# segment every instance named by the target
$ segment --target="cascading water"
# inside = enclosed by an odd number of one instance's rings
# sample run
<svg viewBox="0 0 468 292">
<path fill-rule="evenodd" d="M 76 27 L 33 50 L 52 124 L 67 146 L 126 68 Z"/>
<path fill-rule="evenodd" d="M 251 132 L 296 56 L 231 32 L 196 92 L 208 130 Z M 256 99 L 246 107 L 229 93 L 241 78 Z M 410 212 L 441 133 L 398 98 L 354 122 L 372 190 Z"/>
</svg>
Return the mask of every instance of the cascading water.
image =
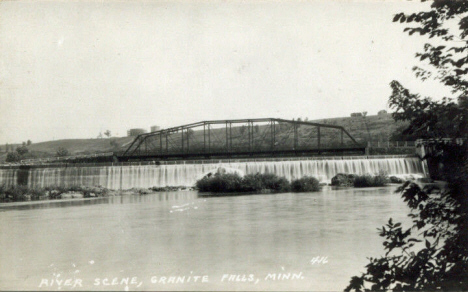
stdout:
<svg viewBox="0 0 468 292">
<path fill-rule="evenodd" d="M 2 185 L 7 187 L 11 186 L 16 185 L 17 181 L 17 169 L 0 169 L 0 185 Z"/>
<path fill-rule="evenodd" d="M 427 165 L 418 158 L 406 157 L 404 158 L 336 159 L 324 160 L 273 161 L 249 162 L 217 162 L 200 164 L 110 166 L 32 168 L 28 170 L 26 181 L 29 187 L 66 186 L 75 186 L 79 185 L 92 186 L 99 185 L 111 189 L 122 189 L 172 186 L 193 186 L 195 182 L 209 172 L 214 171 L 220 167 L 236 169 L 245 174 L 266 173 L 273 173 L 279 176 L 284 176 L 289 180 L 306 176 L 313 176 L 324 182 L 329 182 L 333 176 L 339 173 L 361 174 L 375 174 L 382 170 L 387 172 L 390 176 L 407 177 L 428 177 Z M 17 184 L 18 178 L 18 169 L 0 169 L 0 183 L 9 186 Z"/>
</svg>

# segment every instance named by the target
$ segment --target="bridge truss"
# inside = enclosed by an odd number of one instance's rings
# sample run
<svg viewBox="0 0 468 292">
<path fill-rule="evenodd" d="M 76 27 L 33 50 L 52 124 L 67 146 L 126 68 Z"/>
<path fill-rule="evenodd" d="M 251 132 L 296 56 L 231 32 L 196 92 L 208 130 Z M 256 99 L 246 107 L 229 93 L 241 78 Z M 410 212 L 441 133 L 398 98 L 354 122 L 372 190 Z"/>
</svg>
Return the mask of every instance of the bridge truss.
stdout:
<svg viewBox="0 0 468 292">
<path fill-rule="evenodd" d="M 359 143 L 341 126 L 308 122 L 270 118 L 262 119 L 249 119 L 204 121 L 138 135 L 125 152 L 116 155 L 120 161 L 139 159 L 174 159 L 205 158 L 257 157 L 292 156 L 299 156 L 330 153 L 347 154 L 365 153 L 365 146 Z"/>
</svg>

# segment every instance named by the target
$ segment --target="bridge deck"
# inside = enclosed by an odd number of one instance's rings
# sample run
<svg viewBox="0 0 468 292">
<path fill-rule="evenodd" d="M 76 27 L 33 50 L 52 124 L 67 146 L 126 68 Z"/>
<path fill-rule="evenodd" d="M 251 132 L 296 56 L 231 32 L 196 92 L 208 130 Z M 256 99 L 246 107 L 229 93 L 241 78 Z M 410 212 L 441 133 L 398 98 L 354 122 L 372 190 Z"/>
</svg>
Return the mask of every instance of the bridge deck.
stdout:
<svg viewBox="0 0 468 292">
<path fill-rule="evenodd" d="M 143 160 L 153 159 L 157 160 L 176 159 L 192 159 L 203 158 L 207 159 L 216 158 L 245 158 L 247 157 L 252 158 L 275 157 L 295 157 L 317 155 L 361 155 L 365 154 L 365 147 L 345 147 L 341 148 L 331 148 L 313 149 L 291 150 L 265 151 L 240 151 L 236 152 L 226 151 L 200 152 L 159 153 L 157 152 L 140 152 L 136 154 L 130 155 L 117 154 L 116 156 L 119 161 Z"/>
</svg>

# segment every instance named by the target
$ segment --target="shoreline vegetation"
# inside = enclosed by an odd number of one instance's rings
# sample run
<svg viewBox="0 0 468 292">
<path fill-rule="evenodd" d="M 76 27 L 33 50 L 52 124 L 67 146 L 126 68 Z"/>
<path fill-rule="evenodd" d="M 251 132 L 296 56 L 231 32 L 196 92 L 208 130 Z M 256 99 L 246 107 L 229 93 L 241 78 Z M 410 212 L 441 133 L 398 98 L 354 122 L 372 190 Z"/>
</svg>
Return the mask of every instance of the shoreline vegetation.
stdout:
<svg viewBox="0 0 468 292">
<path fill-rule="evenodd" d="M 314 177 L 307 176 L 290 181 L 285 178 L 269 173 L 261 174 L 259 173 L 242 176 L 236 173 L 215 173 L 217 174 L 207 176 L 197 181 L 194 187 L 175 186 L 142 188 L 135 188 L 124 190 L 113 190 L 98 186 L 91 187 L 87 186 L 73 186 L 69 187 L 55 186 L 40 188 L 31 188 L 27 186 L 20 185 L 7 187 L 0 184 L 0 203 L 38 201 L 68 199 L 93 198 L 126 195 L 145 195 L 160 192 L 168 192 L 186 190 L 196 190 L 200 192 L 202 196 L 243 195 L 249 195 L 273 193 L 298 192 L 319 192 L 324 184 Z M 366 174 L 366 175 L 345 174 L 341 173 L 332 178 L 330 186 L 337 187 L 354 187 L 358 188 L 369 187 L 378 187 L 385 186 L 389 184 L 402 184 L 404 180 L 393 176 L 389 177 L 385 172 L 382 171 L 375 175 Z"/>
<path fill-rule="evenodd" d="M 166 187 L 140 188 L 135 188 L 124 190 L 113 190 L 105 188 L 101 186 L 90 187 L 88 186 L 73 186 L 67 187 L 59 186 L 55 186 L 40 188 L 31 188 L 27 186 L 19 185 L 7 187 L 0 185 L 0 203 L 20 202 L 53 200 L 70 199 L 95 198 L 125 195 L 145 195 L 160 192 L 164 192 L 186 190 L 192 190 L 193 188 L 181 186 L 177 187 L 173 186 Z"/>
</svg>

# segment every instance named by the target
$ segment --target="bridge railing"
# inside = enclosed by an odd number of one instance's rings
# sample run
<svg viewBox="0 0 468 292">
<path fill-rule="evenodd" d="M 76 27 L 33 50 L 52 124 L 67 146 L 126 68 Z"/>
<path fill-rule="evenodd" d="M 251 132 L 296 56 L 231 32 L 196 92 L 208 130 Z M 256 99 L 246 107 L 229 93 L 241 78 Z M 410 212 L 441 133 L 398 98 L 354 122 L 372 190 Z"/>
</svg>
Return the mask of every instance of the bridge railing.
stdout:
<svg viewBox="0 0 468 292">
<path fill-rule="evenodd" d="M 444 143 L 448 144 L 451 143 L 455 143 L 460 145 L 464 143 L 464 139 L 460 138 L 453 139 L 449 138 L 442 138 L 438 139 L 419 139 L 415 141 L 385 141 L 381 142 L 377 141 L 367 141 L 367 147 L 384 148 L 413 148 L 424 145 L 428 145 L 436 142 L 439 143 Z"/>
<path fill-rule="evenodd" d="M 367 143 L 367 147 L 382 148 L 413 148 L 417 145 L 416 141 L 368 141 Z"/>
<path fill-rule="evenodd" d="M 85 159 L 101 157 L 106 157 L 113 156 L 114 152 L 107 152 L 105 153 L 98 153 L 82 155 L 61 156 L 59 157 L 49 157 L 33 159 L 24 159 L 20 161 L 20 164 L 38 164 L 43 163 L 60 162 L 64 162 L 72 160 L 81 159 Z"/>
<path fill-rule="evenodd" d="M 449 144 L 454 143 L 460 145 L 464 144 L 466 141 L 466 139 L 462 138 L 454 138 L 456 139 L 448 138 L 440 138 L 438 139 L 419 139 L 415 142 L 417 146 L 428 145 L 435 143 L 442 143 Z"/>
</svg>

